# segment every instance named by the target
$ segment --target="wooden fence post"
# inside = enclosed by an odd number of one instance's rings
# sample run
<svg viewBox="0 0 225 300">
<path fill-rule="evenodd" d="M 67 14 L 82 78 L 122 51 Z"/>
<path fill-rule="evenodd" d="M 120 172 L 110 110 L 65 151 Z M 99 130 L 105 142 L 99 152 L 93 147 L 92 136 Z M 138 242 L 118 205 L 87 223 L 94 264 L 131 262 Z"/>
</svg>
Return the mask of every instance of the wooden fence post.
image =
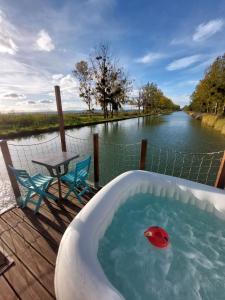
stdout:
<svg viewBox="0 0 225 300">
<path fill-rule="evenodd" d="M 223 156 L 223 157 L 221 162 L 219 170 L 217 174 L 217 178 L 216 179 L 215 184 L 214 186 L 218 188 L 224 189 L 225 187 L 225 150 Z"/>
<path fill-rule="evenodd" d="M 66 141 L 65 136 L 64 121 L 62 107 L 61 97 L 60 88 L 59 86 L 55 86 L 55 95 L 56 99 L 57 109 L 59 120 L 60 137 L 61 139 L 61 148 L 63 152 L 66 152 Z"/>
<path fill-rule="evenodd" d="M 8 166 L 10 166 L 9 165 L 13 167 L 13 165 L 11 157 L 8 146 L 7 141 L 3 140 L 0 143 L 0 145 L 3 157 L 8 174 L 9 178 L 13 191 L 15 198 L 17 202 L 18 205 L 19 203 L 18 197 L 19 199 L 21 196 L 21 195 L 17 181 L 15 177 L 10 170 Z"/>
<path fill-rule="evenodd" d="M 146 161 L 147 147 L 147 140 L 145 139 L 144 138 L 141 142 L 141 154 L 139 168 L 141 170 L 145 170 L 146 165 Z"/>
<path fill-rule="evenodd" d="M 99 185 L 99 138 L 97 133 L 95 134 L 93 134 L 93 147 L 94 163 L 94 181 L 95 187 L 98 187 Z"/>
</svg>

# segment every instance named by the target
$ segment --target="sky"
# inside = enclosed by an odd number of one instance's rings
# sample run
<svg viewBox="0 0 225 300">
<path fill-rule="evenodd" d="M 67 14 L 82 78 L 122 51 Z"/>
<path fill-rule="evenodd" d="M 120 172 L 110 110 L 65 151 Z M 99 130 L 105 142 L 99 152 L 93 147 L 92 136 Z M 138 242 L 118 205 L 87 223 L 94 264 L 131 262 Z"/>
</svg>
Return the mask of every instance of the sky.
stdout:
<svg viewBox="0 0 225 300">
<path fill-rule="evenodd" d="M 0 112 L 55 111 L 54 85 L 61 85 L 63 110 L 77 110 L 86 108 L 85 104 L 79 99 L 78 82 L 72 75 L 72 71 L 76 62 L 87 59 L 91 51 L 100 43 L 107 42 L 110 46 L 113 54 L 119 58 L 119 62 L 133 81 L 133 90 L 131 96 L 135 96 L 142 85 L 148 82 L 154 82 L 161 88 L 165 95 L 171 98 L 176 103 L 183 106 L 189 102 L 190 96 L 199 80 L 203 77 L 205 71 L 215 58 L 225 52 L 225 0 L 219 0 L 159 0 L 155 1 L 151 0 L 0 0 Z"/>
</svg>

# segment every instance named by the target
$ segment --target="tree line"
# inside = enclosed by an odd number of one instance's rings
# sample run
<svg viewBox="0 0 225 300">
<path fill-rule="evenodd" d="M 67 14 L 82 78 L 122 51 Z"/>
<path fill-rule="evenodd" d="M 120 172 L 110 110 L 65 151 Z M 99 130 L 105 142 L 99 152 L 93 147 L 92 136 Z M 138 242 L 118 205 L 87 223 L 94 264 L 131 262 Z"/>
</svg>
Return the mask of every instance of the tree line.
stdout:
<svg viewBox="0 0 225 300">
<path fill-rule="evenodd" d="M 225 54 L 222 56 L 217 57 L 213 63 L 209 67 L 206 71 L 203 79 L 199 81 L 199 82 L 191 96 L 191 101 L 189 107 L 185 108 L 190 110 L 205 113 L 213 113 L 219 115 L 225 115 Z"/>
<path fill-rule="evenodd" d="M 124 70 L 120 67 L 117 59 L 111 54 L 109 46 L 105 44 L 101 44 L 91 53 L 88 61 L 83 60 L 76 63 L 72 72 L 79 82 L 79 94 L 81 98 L 87 106 L 90 113 L 93 109 L 94 105 L 100 105 L 104 115 L 104 118 L 113 117 L 114 112 L 118 112 L 122 107 L 123 104 L 127 104 L 138 107 L 139 112 L 149 113 L 150 112 L 157 112 L 160 110 L 176 110 L 180 107 L 176 105 L 170 99 L 166 97 L 156 84 L 152 83 L 148 83 L 139 89 L 138 96 L 132 99 L 130 95 L 132 91 L 132 82 Z"/>
<path fill-rule="evenodd" d="M 159 112 L 164 110 L 175 111 L 180 109 L 180 106 L 173 103 L 174 102 L 163 94 L 163 93 L 157 85 L 156 83 L 149 83 L 149 82 L 139 89 L 138 93 L 138 97 L 128 102 L 132 105 L 134 105 L 138 108 L 139 112 L 148 113 L 152 112 L 155 113 Z"/>
</svg>

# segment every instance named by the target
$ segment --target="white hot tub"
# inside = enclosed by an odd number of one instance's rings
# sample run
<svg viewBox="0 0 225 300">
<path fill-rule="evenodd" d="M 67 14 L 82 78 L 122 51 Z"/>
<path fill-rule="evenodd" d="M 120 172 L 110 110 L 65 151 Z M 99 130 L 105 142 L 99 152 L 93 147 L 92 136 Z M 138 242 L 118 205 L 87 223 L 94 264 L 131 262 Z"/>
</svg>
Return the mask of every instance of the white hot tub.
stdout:
<svg viewBox="0 0 225 300">
<path fill-rule="evenodd" d="M 99 241 L 103 236 L 107 228 L 111 222 L 115 213 L 121 204 L 125 202 L 129 197 L 139 193 L 149 193 L 157 196 L 161 196 L 171 198 L 195 205 L 201 209 L 211 212 L 220 218 L 225 219 L 225 195 L 224 191 L 204 185 L 177 178 L 144 171 L 131 171 L 123 174 L 114 179 L 99 191 L 74 219 L 67 229 L 61 241 L 57 258 L 55 273 L 55 289 L 57 300 L 122 300 L 124 298 L 109 281 L 106 277 L 98 260 L 97 256 Z"/>
</svg>

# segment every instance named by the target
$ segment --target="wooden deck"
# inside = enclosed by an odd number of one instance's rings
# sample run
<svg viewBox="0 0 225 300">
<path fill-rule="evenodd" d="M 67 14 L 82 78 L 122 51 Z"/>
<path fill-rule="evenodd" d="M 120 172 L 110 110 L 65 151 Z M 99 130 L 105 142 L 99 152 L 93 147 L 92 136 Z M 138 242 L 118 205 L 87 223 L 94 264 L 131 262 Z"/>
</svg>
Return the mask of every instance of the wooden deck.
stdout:
<svg viewBox="0 0 225 300">
<path fill-rule="evenodd" d="M 64 200 L 57 203 L 48 200 L 42 205 L 38 214 L 34 215 L 33 208 L 29 207 L 24 209 L 14 208 L 0 216 L 0 245 L 15 262 L 4 274 L 0 276 L 0 300 L 13 299 L 27 299 L 31 300 L 40 299 L 55 299 L 54 288 L 54 271 L 56 258 L 59 244 L 63 234 L 67 227 L 76 215 L 83 207 L 75 198 L 71 197 L 67 200 Z M 85 203 L 89 201 L 92 196 L 97 192 L 93 188 L 93 192 L 83 197 Z M 57 185 L 53 185 L 50 189 L 52 193 L 57 195 Z M 67 187 L 63 186 L 63 194 L 67 191 Z"/>
</svg>

